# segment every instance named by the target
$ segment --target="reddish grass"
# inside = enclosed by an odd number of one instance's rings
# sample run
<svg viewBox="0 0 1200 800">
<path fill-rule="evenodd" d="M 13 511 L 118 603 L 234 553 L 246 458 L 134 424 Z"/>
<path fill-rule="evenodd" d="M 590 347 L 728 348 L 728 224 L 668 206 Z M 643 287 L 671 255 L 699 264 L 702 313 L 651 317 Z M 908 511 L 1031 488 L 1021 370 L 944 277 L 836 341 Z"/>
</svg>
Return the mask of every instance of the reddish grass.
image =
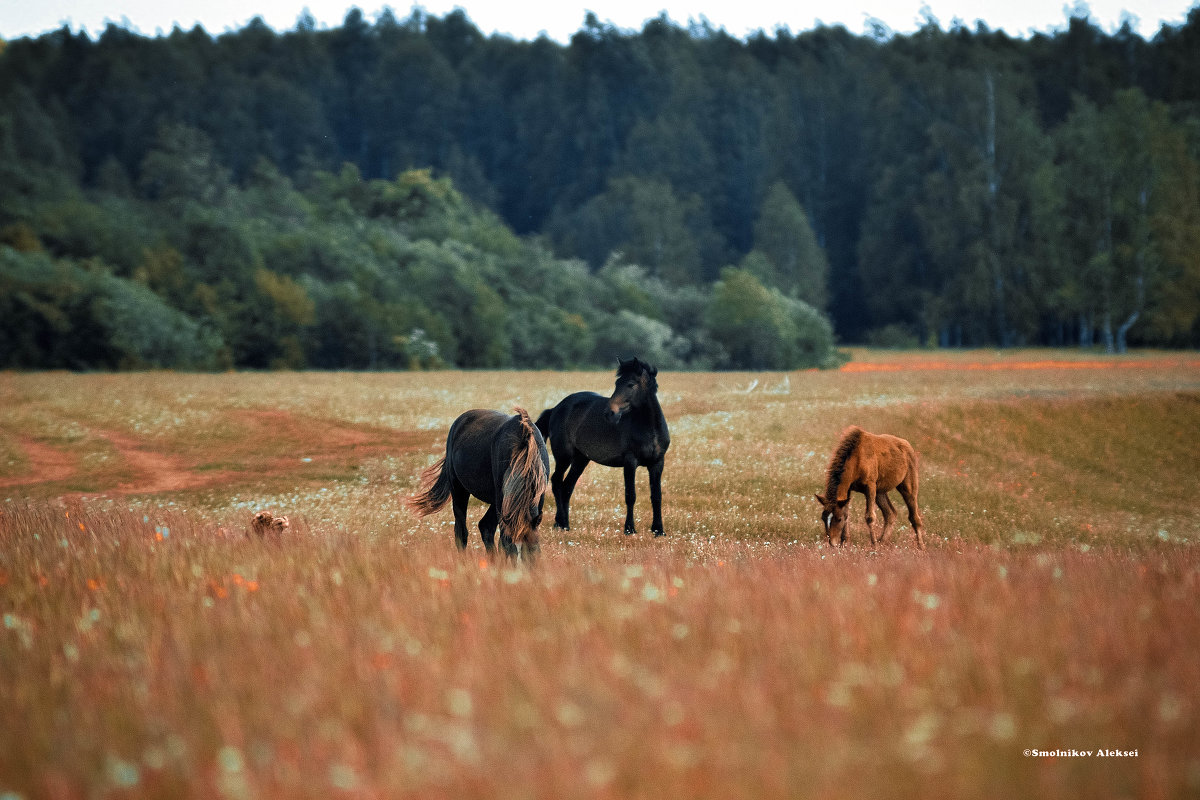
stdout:
<svg viewBox="0 0 1200 800">
<path fill-rule="evenodd" d="M 1196 790 L 1198 649 L 1200 568 L 1190 547 L 1166 547 L 1139 554 L 1113 549 L 1024 552 L 976 546 L 930 554 L 722 544 L 700 558 L 681 557 L 669 549 L 547 554 L 535 571 L 515 570 L 434 541 L 417 544 L 303 530 L 275 546 L 174 513 L 145 520 L 132 514 L 31 506 L 5 509 L 0 522 L 6 557 L 2 703 L 23 724 L 0 733 L 0 773 L 7 789 L 26 796 L 80 796 L 126 788 L 141 797 L 228 794 L 319 798 L 340 787 L 360 796 L 671 796 L 748 797 L 893 795 L 931 797 L 1062 796 L 1182 796 Z M 1026 758 L 1025 749 L 1138 749 L 1137 758 Z"/>
<path fill-rule="evenodd" d="M 69 477 L 0 491 L 0 792 L 22 797 L 857 797 L 1187 797 L 1200 793 L 1199 523 L 1192 506 L 1200 438 L 1200 369 L 1180 363 L 1151 368 L 802 373 L 783 376 L 665 375 L 659 379 L 674 438 L 664 482 L 667 538 L 621 536 L 620 471 L 591 469 L 579 485 L 572 532 L 543 530 L 543 555 L 534 571 L 487 559 L 476 537 L 462 555 L 453 548 L 449 513 L 419 521 L 398 507 L 462 407 L 544 405 L 569 388 L 604 388 L 609 376 L 491 373 L 420 376 L 270 376 L 271 400 L 261 399 L 264 376 L 178 376 L 169 390 L 164 376 L 0 376 L 0 436 L 28 436 L 67 455 L 92 485 L 119 489 L 80 496 Z M 847 423 L 906 436 L 922 455 L 922 506 L 931 534 L 928 554 L 917 553 L 905 526 L 878 552 L 865 546 L 859 499 L 851 548 L 822 547 L 814 493 L 836 436 Z M 119 462 L 92 431 L 128 435 L 130 447 L 171 454 L 192 472 L 233 452 L 273 471 L 268 483 L 232 469 L 208 488 L 140 497 L 118 491 L 138 471 Z M 274 439 L 239 437 L 247 422 L 274 410 L 314 422 Z M 273 537 L 251 536 L 251 514 L 260 508 L 290 517 L 290 528 Z M 1137 757 L 1025 757 L 1024 750 L 1093 750 L 1137 750 Z M 6 478 L 30 468 L 14 457 Z"/>
</svg>

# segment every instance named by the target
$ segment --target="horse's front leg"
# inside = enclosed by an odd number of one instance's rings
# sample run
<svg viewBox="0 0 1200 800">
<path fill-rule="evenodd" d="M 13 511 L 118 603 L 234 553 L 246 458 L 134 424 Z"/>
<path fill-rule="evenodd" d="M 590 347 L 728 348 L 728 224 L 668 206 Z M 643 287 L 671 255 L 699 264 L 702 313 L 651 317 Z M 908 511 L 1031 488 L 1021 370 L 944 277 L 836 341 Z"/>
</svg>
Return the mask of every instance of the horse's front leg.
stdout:
<svg viewBox="0 0 1200 800">
<path fill-rule="evenodd" d="M 653 516 L 652 523 L 652 531 L 655 536 L 661 536 L 665 534 L 662 516 L 662 502 L 661 479 L 664 466 L 664 462 L 661 458 L 649 467 L 649 481 Z"/>
<path fill-rule="evenodd" d="M 634 511 L 636 500 L 636 485 L 635 481 L 637 465 L 636 457 L 627 454 L 624 464 L 624 475 L 625 497 L 627 512 L 624 528 L 625 535 L 631 535 L 637 533 L 634 519 Z"/>
</svg>

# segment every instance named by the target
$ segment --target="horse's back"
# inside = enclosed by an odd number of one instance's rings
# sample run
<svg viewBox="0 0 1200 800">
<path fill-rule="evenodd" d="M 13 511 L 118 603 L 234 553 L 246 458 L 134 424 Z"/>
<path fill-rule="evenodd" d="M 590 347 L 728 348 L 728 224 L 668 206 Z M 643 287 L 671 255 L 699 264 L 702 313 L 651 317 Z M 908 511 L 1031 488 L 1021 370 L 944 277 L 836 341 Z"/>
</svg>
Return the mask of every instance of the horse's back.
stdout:
<svg viewBox="0 0 1200 800">
<path fill-rule="evenodd" d="M 602 413 L 607 398 L 600 394 L 590 391 L 579 391 L 571 394 L 563 398 L 552 411 L 552 426 L 556 421 L 561 424 L 571 420 L 576 420 L 582 415 L 593 413 Z"/>
<path fill-rule="evenodd" d="M 472 409 L 461 414 L 452 424 L 449 435 L 450 443 L 459 446 L 469 446 L 477 440 L 485 439 L 489 441 L 496 432 L 512 416 L 490 409 Z"/>
<path fill-rule="evenodd" d="M 549 432 L 548 439 L 574 439 L 581 425 L 593 420 L 602 422 L 604 418 L 604 410 L 607 398 L 597 393 L 589 391 L 582 391 L 565 396 L 549 413 L 548 428 Z"/>
<path fill-rule="evenodd" d="M 906 439 L 890 434 L 873 434 L 864 431 L 859 450 L 874 464 L 875 478 L 878 489 L 890 490 L 902 483 L 912 474 L 915 478 L 917 460 L 916 451 Z"/>
</svg>

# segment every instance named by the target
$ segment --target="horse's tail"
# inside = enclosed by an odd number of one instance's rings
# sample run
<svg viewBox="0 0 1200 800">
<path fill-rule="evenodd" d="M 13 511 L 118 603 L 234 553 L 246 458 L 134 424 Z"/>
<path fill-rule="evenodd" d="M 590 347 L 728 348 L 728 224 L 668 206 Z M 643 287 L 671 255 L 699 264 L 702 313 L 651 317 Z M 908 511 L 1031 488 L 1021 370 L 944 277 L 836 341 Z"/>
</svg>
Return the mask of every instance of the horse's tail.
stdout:
<svg viewBox="0 0 1200 800">
<path fill-rule="evenodd" d="M 548 471 L 543 456 L 545 447 L 538 434 L 541 425 L 536 426 L 525 409 L 518 407 L 513 408 L 518 417 L 523 435 L 522 440 L 514 448 L 509 467 L 504 478 L 501 518 L 514 543 L 525 542 L 535 534 L 528 511 L 546 491 L 549 483 Z M 548 417 L 549 412 L 545 412 L 541 417 Z"/>
<path fill-rule="evenodd" d="M 451 471 L 445 456 L 422 472 L 418 492 L 407 499 L 406 503 L 410 509 L 420 516 L 426 516 L 439 510 L 447 503 L 451 495 Z"/>
<path fill-rule="evenodd" d="M 549 441 L 550 433 L 550 420 L 554 409 L 550 408 L 543 411 L 539 416 L 536 422 L 536 426 L 546 441 Z"/>
</svg>

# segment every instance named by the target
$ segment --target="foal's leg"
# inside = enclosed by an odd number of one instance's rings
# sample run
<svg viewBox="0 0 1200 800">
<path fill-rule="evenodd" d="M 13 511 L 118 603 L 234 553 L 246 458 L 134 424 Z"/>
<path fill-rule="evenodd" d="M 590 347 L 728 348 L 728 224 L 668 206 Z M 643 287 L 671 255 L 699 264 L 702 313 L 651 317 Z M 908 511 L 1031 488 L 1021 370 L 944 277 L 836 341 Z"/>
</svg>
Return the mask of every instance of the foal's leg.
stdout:
<svg viewBox="0 0 1200 800">
<path fill-rule="evenodd" d="M 877 545 L 878 541 L 874 526 L 875 518 L 876 496 L 876 486 L 872 483 L 867 485 L 865 489 L 866 501 L 866 511 L 865 518 L 872 546 Z"/>
<path fill-rule="evenodd" d="M 879 538 L 881 542 L 887 542 L 892 534 L 894 526 L 894 522 L 897 516 L 897 512 L 887 492 L 878 492 L 876 496 L 876 503 L 883 515 L 883 529 Z"/>
<path fill-rule="evenodd" d="M 915 476 L 911 476 L 897 487 L 908 508 L 909 518 L 914 530 L 919 549 L 924 550 L 925 548 L 923 519 L 919 511 L 917 500 L 917 482 Z"/>
<path fill-rule="evenodd" d="M 467 489 L 455 479 L 451 486 L 452 507 L 454 516 L 454 528 L 456 543 L 460 550 L 466 549 L 468 540 L 468 530 L 466 522 L 466 514 L 470 495 Z"/>
<path fill-rule="evenodd" d="M 664 536 L 661 505 L 662 501 L 661 478 L 664 466 L 664 459 L 660 459 L 648 468 L 651 499 L 653 516 L 652 523 L 652 533 L 656 536 Z"/>
<path fill-rule="evenodd" d="M 625 535 L 631 535 L 637 533 L 634 519 L 634 509 L 636 501 L 636 473 L 637 463 L 636 458 L 631 455 L 627 455 L 624 464 L 624 476 L 625 500 L 627 511 L 624 528 Z"/>
<path fill-rule="evenodd" d="M 482 540 L 489 555 L 494 555 L 494 540 L 498 522 L 497 504 L 493 504 L 479 521 L 478 526 Z"/>
<path fill-rule="evenodd" d="M 576 484 L 590 460 L 576 451 L 570 462 L 570 468 L 561 484 L 556 497 L 556 507 L 555 526 L 566 530 L 570 530 L 569 517 L 569 510 L 570 500 Z"/>
</svg>

